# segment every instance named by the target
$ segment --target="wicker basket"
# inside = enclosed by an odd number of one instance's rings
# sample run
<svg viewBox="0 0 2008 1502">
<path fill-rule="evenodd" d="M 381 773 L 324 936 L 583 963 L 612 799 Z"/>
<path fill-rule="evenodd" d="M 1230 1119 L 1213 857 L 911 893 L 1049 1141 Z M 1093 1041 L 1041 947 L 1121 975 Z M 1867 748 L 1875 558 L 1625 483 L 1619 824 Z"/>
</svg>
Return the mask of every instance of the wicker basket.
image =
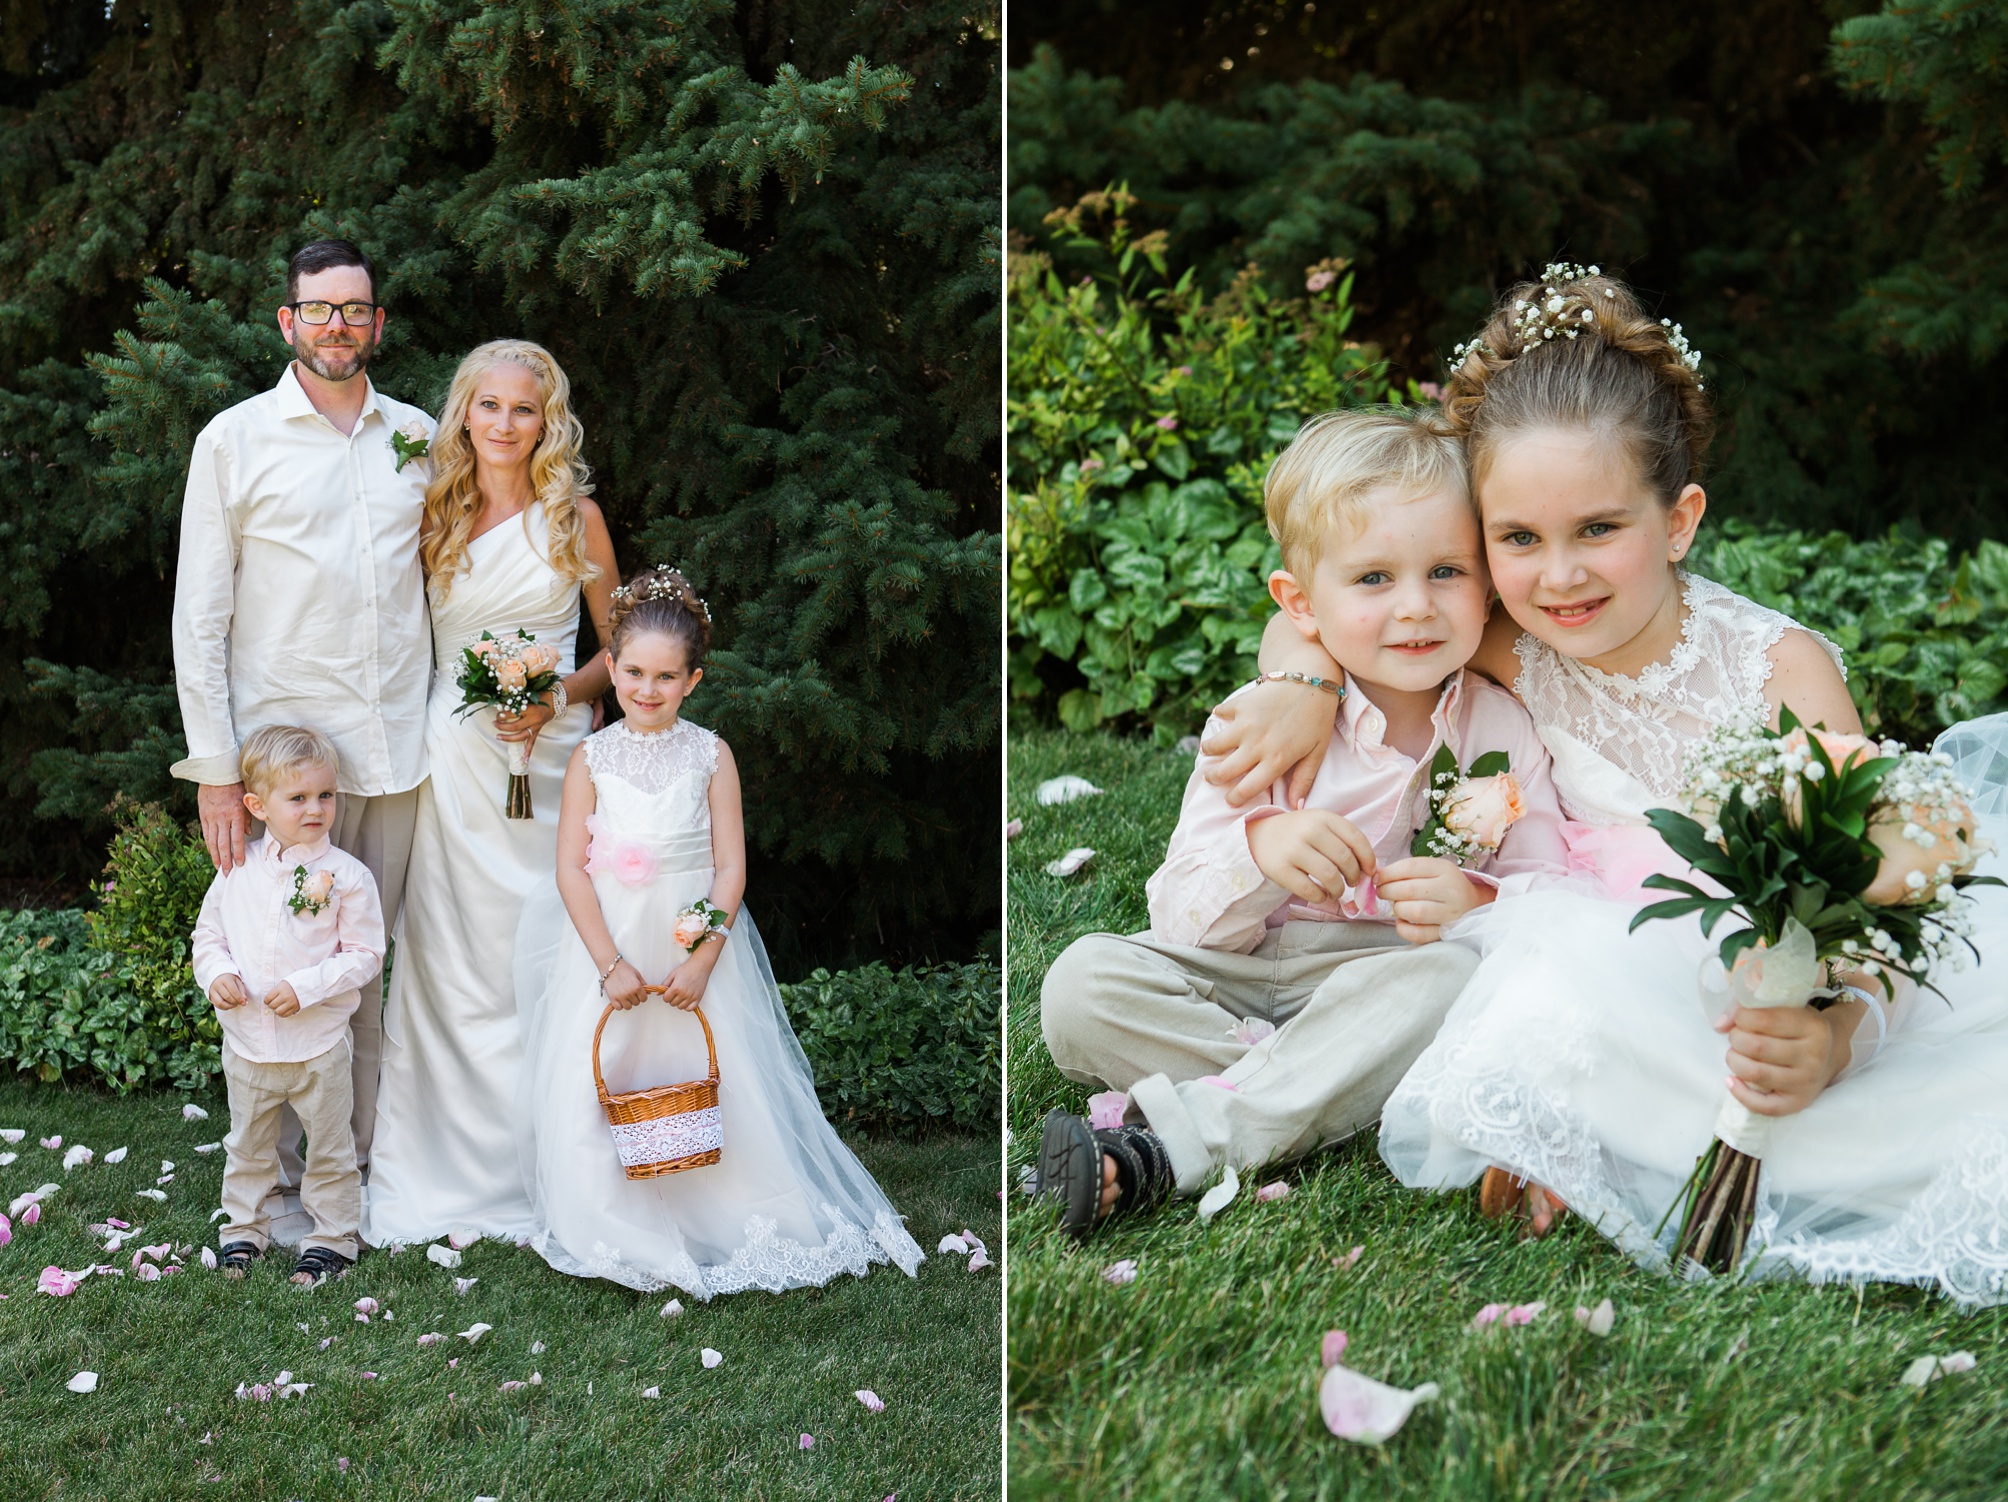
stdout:
<svg viewBox="0 0 2008 1502">
<path fill-rule="evenodd" d="M 598 1096 L 608 1118 L 619 1157 L 628 1179 L 645 1179 L 718 1163 L 722 1152 L 722 1124 L 718 1099 L 719 1069 L 712 1031 L 700 1008 L 691 1009 L 704 1031 L 709 1059 L 708 1078 L 614 1094 L 609 1091 L 600 1068 L 600 1040 L 607 1022 L 616 1008 L 609 1003 L 593 1036 L 592 1061 Z M 660 996 L 667 987 L 649 986 L 649 993 Z"/>
</svg>

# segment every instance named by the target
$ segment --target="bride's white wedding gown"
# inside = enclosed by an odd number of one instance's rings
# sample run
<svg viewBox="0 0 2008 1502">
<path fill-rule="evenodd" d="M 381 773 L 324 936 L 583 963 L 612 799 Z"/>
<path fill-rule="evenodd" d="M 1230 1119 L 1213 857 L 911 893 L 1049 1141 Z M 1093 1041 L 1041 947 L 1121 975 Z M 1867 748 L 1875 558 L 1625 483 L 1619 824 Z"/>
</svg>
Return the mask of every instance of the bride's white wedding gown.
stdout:
<svg viewBox="0 0 2008 1502">
<path fill-rule="evenodd" d="M 716 1038 L 723 1148 L 719 1163 L 649 1179 L 626 1179 L 592 1076 L 591 1043 L 605 1006 L 595 967 L 549 879 L 526 908 L 517 964 L 526 1058 L 517 1133 L 535 1221 L 530 1244 L 560 1271 L 648 1290 L 674 1286 L 696 1296 L 819 1285 L 888 1261 L 913 1276 L 923 1255 L 877 1184 L 825 1120 L 749 911 L 742 908 L 707 983 L 701 1006 Z M 585 756 L 596 793 L 593 888 L 615 943 L 646 981 L 660 984 L 687 956 L 671 935 L 680 909 L 709 892 L 713 878 L 708 791 L 720 744 L 711 732 L 681 719 L 666 731 L 640 734 L 621 721 L 588 739 Z M 600 1059 L 609 1090 L 616 1092 L 704 1077 L 708 1060 L 696 1019 L 653 998 L 608 1019 Z M 686 1152 L 671 1121 L 662 1127 L 661 1157 Z"/>
<path fill-rule="evenodd" d="M 1675 805 L 1686 748 L 1734 711 L 1762 708 L 1769 650 L 1792 622 L 1709 582 L 1690 578 L 1683 638 L 1669 659 L 1631 680 L 1603 674 L 1523 636 L 1517 689 L 1551 751 L 1579 886 L 1504 898 L 1465 919 L 1450 938 L 1477 948 L 1484 960 L 1435 1039 L 1394 1092 L 1382 1117 L 1381 1155 L 1405 1185 L 1443 1189 L 1470 1183 L 1496 1163 L 1545 1185 L 1643 1265 L 1665 1268 L 1677 1227 L 1659 1225 L 1711 1134 L 1724 1090 L 1726 1039 L 1711 1029 L 1698 992 L 1698 972 L 1727 930 L 1704 939 L 1695 920 L 1653 922 L 1626 933 L 1637 908 L 1664 895 L 1636 889 L 1640 876 L 1672 858 L 1643 825 L 1645 809 Z M 1981 887 L 1973 892 L 1981 967 L 1935 978 L 1948 999 L 1913 992 L 1891 1008 L 1890 1038 L 1872 1060 L 1849 1069 L 1805 1111 L 1777 1122 L 1765 1162 L 1751 1268 L 1757 1275 L 1798 1273 L 1815 1280 L 1882 1280 L 1935 1286 L 1964 1305 L 2008 1302 L 2008 890 Z M 2008 850 L 2008 715 L 1957 727 L 1941 740 L 1970 786 L 1980 780 L 1982 830 Z M 1999 852 L 1981 870 L 2008 871 Z"/>
<path fill-rule="evenodd" d="M 469 566 L 443 600 L 433 593 L 434 678 L 427 708 L 428 781 L 422 786 L 402 918 L 396 930 L 376 1131 L 363 1223 L 364 1239 L 373 1245 L 425 1241 L 461 1229 L 515 1238 L 529 1234 L 531 1218 L 514 1139 L 518 1077 L 522 1054 L 512 965 L 524 897 L 552 877 L 564 772 L 572 751 L 590 727 L 591 707 L 580 703 L 544 727 L 534 746 L 529 775 L 534 819 L 506 818 L 507 751 L 495 735 L 492 708 L 456 717 L 463 698 L 455 682 L 463 649 L 487 632 L 524 630 L 557 649 L 561 665 L 573 661 L 581 589 L 550 566 L 544 508 L 538 503 L 469 543 Z"/>
</svg>

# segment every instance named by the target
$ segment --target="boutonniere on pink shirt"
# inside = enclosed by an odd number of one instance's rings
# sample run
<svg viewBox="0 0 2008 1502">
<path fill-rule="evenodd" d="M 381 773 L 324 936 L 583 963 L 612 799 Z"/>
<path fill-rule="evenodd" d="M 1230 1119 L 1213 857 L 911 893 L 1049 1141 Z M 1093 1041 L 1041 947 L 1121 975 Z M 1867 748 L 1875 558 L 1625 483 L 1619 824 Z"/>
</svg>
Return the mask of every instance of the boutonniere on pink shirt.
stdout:
<svg viewBox="0 0 2008 1502">
<path fill-rule="evenodd" d="M 429 458 L 429 434 L 424 424 L 417 419 L 413 419 L 391 433 L 391 443 L 396 455 L 395 471 L 400 473 L 407 462 L 416 459 Z"/>
<path fill-rule="evenodd" d="M 1444 857 L 1463 865 L 1497 852 L 1509 828 L 1526 813 L 1519 785 L 1511 773 L 1508 755 L 1501 751 L 1485 753 L 1460 775 L 1454 754 L 1447 745 L 1439 748 L 1431 764 L 1430 816 L 1411 842 L 1411 855 Z"/>
<path fill-rule="evenodd" d="M 628 887 L 641 887 L 656 875 L 657 863 L 652 853 L 642 844 L 619 839 L 610 833 L 595 814 L 587 818 L 587 828 L 591 836 L 585 868 L 588 874 L 608 873 Z"/>
<path fill-rule="evenodd" d="M 333 873 L 324 869 L 309 875 L 303 864 L 295 867 L 292 896 L 286 901 L 289 909 L 297 915 L 317 915 L 326 909 L 332 899 L 334 887 Z"/>
</svg>

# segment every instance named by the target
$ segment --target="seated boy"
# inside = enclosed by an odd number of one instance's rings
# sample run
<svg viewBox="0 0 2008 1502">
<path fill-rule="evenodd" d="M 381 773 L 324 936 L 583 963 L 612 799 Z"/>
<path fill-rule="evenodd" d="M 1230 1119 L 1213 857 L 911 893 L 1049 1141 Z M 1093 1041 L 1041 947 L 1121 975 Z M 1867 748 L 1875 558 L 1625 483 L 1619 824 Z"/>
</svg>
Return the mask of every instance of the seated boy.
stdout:
<svg viewBox="0 0 2008 1502">
<path fill-rule="evenodd" d="M 1354 410 L 1314 419 L 1270 466 L 1264 505 L 1285 566 L 1270 577 L 1271 595 L 1297 631 L 1321 642 L 1345 671 L 1343 685 L 1303 678 L 1303 693 L 1331 694 L 1337 733 L 1301 809 L 1287 807 L 1281 782 L 1244 810 L 1231 807 L 1198 761 L 1164 863 L 1147 885 L 1151 930 L 1138 936 L 1089 935 L 1067 948 L 1042 988 L 1042 1031 L 1056 1065 L 1071 1078 L 1127 1092 L 1123 1126 L 1101 1128 L 1057 1110 L 1044 1123 L 1037 1184 L 1060 1200 L 1061 1227 L 1083 1237 L 1105 1218 L 1199 1192 L 1223 1166 L 1250 1168 L 1344 1139 L 1375 1120 L 1393 1087 L 1429 1041 L 1477 962 L 1466 948 L 1432 942 L 1464 913 L 1493 899 L 1500 880 L 1564 874 L 1567 860 L 1546 750 L 1513 696 L 1463 669 L 1483 636 L 1489 587 L 1461 446 L 1423 419 L 1397 410 Z M 1491 851 L 1474 851 L 1467 869 L 1447 858 L 1410 855 L 1411 841 L 1430 819 L 1431 763 L 1446 745 L 1463 771 L 1486 753 L 1505 753 L 1523 811 Z"/>
<path fill-rule="evenodd" d="M 359 1251 L 360 1178 L 352 1128 L 352 1068 L 349 1026 L 363 987 L 379 974 L 385 950 L 384 924 L 375 879 L 360 861 L 329 843 L 336 815 L 337 753 L 328 739 L 313 730 L 270 725 L 249 736 L 240 752 L 245 806 L 266 828 L 236 867 L 214 876 L 191 940 L 194 976 L 218 1012 L 230 1115 L 222 1189 L 221 1266 L 226 1276 L 239 1279 L 268 1246 L 269 1222 L 264 1205 L 280 1176 L 278 1141 L 282 1107 L 291 1103 L 307 1133 L 307 1156 L 300 1184 L 301 1206 L 313 1219 L 291 1281 L 311 1286 L 350 1267 Z"/>
</svg>

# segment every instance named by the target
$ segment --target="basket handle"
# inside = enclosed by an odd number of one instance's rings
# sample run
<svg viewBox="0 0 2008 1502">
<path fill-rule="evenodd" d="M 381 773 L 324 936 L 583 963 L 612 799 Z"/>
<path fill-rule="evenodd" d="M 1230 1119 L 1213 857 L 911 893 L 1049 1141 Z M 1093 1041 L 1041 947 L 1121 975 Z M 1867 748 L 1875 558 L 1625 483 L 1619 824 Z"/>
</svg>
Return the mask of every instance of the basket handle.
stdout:
<svg viewBox="0 0 2008 1502">
<path fill-rule="evenodd" d="M 597 1091 L 603 1101 L 609 1098 L 600 1065 L 600 1045 L 605 1026 L 616 1008 L 610 1000 L 604 1010 L 594 1034 L 592 1048 L 592 1065 Z M 699 1006 L 690 1010 L 700 1023 L 706 1040 L 709 1065 L 708 1081 L 715 1086 L 720 1078 L 714 1038 L 708 1022 Z M 645 988 L 649 995 L 661 996 L 668 990 L 666 985 L 650 985 Z"/>
</svg>

